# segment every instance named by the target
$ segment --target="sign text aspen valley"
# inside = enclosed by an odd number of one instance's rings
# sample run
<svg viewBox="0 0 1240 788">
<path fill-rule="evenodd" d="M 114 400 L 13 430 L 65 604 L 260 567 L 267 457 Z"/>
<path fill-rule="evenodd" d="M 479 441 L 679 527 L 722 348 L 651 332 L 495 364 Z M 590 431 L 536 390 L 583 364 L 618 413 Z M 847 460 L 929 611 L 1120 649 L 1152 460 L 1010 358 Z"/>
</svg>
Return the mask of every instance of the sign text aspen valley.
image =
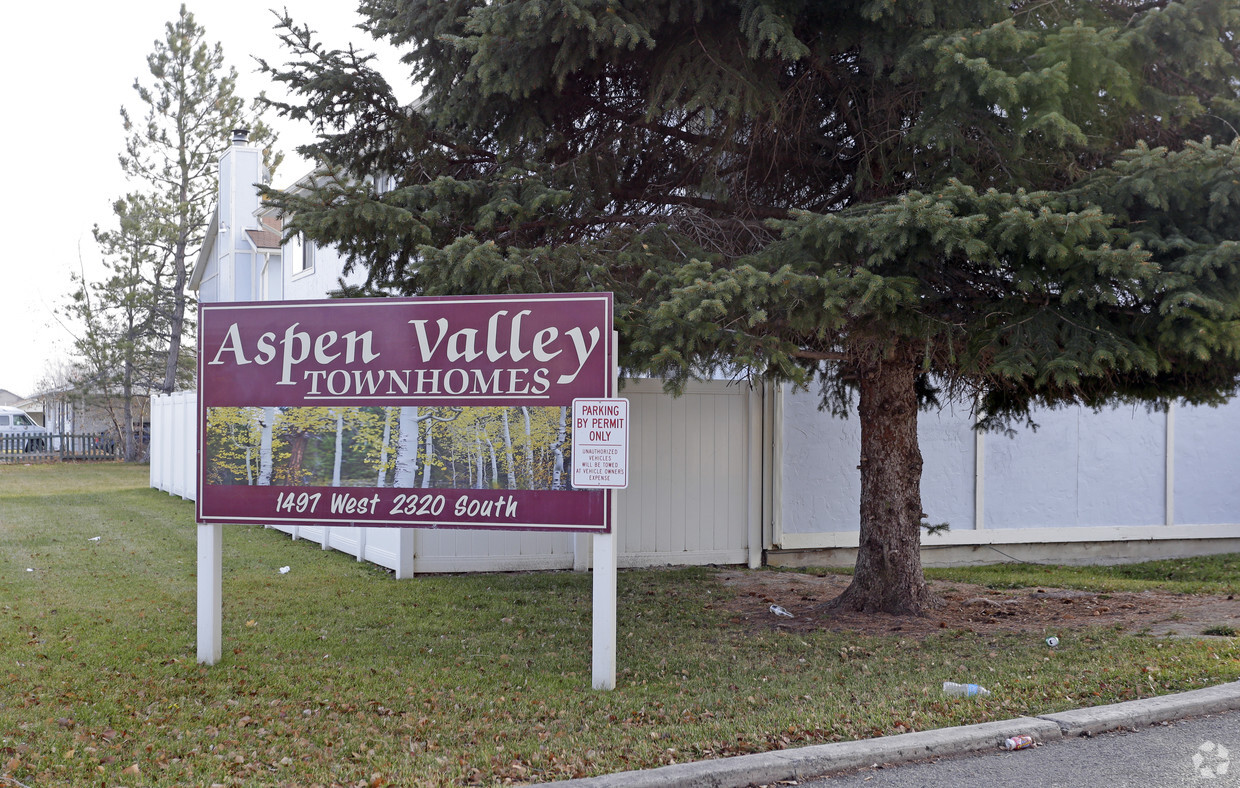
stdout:
<svg viewBox="0 0 1240 788">
<path fill-rule="evenodd" d="M 600 342 L 600 328 L 570 327 L 561 334 L 557 326 L 523 330 L 523 319 L 532 313 L 527 308 L 510 317 L 509 310 L 497 310 L 488 317 L 482 337 L 475 327 L 453 327 L 448 318 L 438 318 L 431 327 L 428 319 L 409 319 L 415 341 L 410 353 L 421 365 L 415 369 L 372 368 L 383 354 L 376 352 L 373 331 L 339 333 L 331 329 L 312 335 L 294 321 L 281 332 L 265 331 L 247 343 L 238 322 L 231 323 L 209 365 L 264 366 L 279 360 L 280 375 L 274 385 L 305 387 L 305 397 L 364 395 L 416 396 L 499 394 L 543 395 L 552 387 L 548 367 L 529 365 L 551 362 L 566 352 L 572 354 L 572 372 L 559 374 L 556 384 L 572 384 Z M 483 356 L 493 364 L 505 362 L 525 365 L 484 370 L 469 366 Z M 345 364 L 362 363 L 364 370 L 330 367 L 343 357 Z M 501 347 L 499 337 L 507 333 L 507 344 Z"/>
<path fill-rule="evenodd" d="M 612 396 L 612 301 L 610 293 L 510 297 L 492 296 L 401 299 L 349 299 L 297 302 L 205 304 L 200 306 L 199 353 L 200 469 L 199 522 L 299 523 L 604 531 L 610 529 L 604 492 L 572 488 L 570 473 L 572 425 L 566 414 L 575 398 Z"/>
</svg>

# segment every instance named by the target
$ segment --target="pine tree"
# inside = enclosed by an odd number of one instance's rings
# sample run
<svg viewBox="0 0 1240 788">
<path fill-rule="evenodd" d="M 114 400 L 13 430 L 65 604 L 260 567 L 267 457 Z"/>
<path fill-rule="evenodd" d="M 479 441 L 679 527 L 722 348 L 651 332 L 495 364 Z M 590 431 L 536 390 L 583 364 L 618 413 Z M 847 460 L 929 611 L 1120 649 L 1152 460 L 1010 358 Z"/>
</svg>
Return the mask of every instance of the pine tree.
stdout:
<svg viewBox="0 0 1240 788">
<path fill-rule="evenodd" d="M 70 383 L 81 396 L 107 415 L 122 459 L 129 461 L 139 459 L 140 447 L 136 432 L 144 421 L 144 407 L 138 403 L 164 373 L 159 360 L 160 337 L 164 334 L 147 276 L 152 267 L 151 249 L 144 243 L 143 223 L 149 219 L 146 203 L 138 197 L 131 201 L 121 200 L 113 206 L 120 226 L 107 234 L 95 228 L 95 237 L 104 255 L 104 278 L 90 282 L 84 273 L 73 276 L 74 289 L 60 311 L 74 328 L 73 346 L 77 364 Z"/>
<path fill-rule="evenodd" d="M 838 603 L 849 608 L 919 613 L 936 604 L 921 575 L 918 410 L 948 395 L 978 403 L 987 427 L 1029 415 L 1031 407 L 1123 400 L 1217 402 L 1234 392 L 1240 365 L 1240 164 L 1237 44 L 1240 7 L 1228 0 L 1066 2 L 726 0 L 362 0 L 371 33 L 403 48 L 424 100 L 403 108 L 364 55 L 324 49 L 290 19 L 283 36 L 300 60 L 268 71 L 299 97 L 277 111 L 318 124 L 320 139 L 307 149 L 329 173 L 311 193 L 269 195 L 292 213 L 292 227 L 341 250 L 369 273 L 365 292 L 419 293 L 614 291 L 625 368 L 667 376 L 672 386 L 722 369 L 822 388 L 825 406 L 841 413 L 856 394 L 862 435 L 860 548 L 854 580 Z"/>
<path fill-rule="evenodd" d="M 128 140 L 119 163 L 136 190 L 127 200 L 145 199 L 149 214 L 141 232 L 156 264 L 149 276 L 154 303 L 166 328 L 165 370 L 157 388 L 165 392 L 174 391 L 185 367 L 183 354 L 192 352 L 193 343 L 184 341 L 191 328 L 193 301 L 186 291 L 190 265 L 202 242 L 216 189 L 216 164 L 229 143 L 229 131 L 241 127 L 252 127 L 252 140 L 270 146 L 275 138 L 258 117 L 257 108 L 247 112 L 243 99 L 236 95 L 236 70 L 226 65 L 220 44 L 207 44 L 204 30 L 182 3 L 177 19 L 166 24 L 164 37 L 155 41 L 154 48 L 147 58 L 148 81 L 136 80 L 133 86 L 142 107 L 142 116 L 135 119 L 125 107 L 120 110 Z M 264 155 L 273 169 L 282 157 L 267 148 Z"/>
</svg>

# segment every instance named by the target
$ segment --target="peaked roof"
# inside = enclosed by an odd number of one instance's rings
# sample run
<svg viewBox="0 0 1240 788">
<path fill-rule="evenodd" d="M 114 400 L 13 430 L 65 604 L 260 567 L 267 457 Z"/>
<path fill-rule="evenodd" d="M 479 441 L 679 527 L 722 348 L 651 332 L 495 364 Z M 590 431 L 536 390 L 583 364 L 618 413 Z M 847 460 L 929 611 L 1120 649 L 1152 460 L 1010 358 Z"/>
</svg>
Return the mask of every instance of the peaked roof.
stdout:
<svg viewBox="0 0 1240 788">
<path fill-rule="evenodd" d="M 219 206 L 217 202 L 207 227 L 207 232 L 200 248 L 198 257 L 191 272 L 187 288 L 196 291 L 199 287 L 209 263 L 213 256 L 219 228 Z M 257 249 L 265 251 L 280 251 L 282 246 L 282 238 L 283 220 L 278 216 L 264 214 L 259 217 L 260 229 L 246 229 L 246 233 Z"/>
<path fill-rule="evenodd" d="M 279 250 L 282 245 L 282 221 L 279 217 L 267 216 L 260 217 L 261 229 L 247 229 L 246 233 L 257 248 L 265 250 Z"/>
</svg>

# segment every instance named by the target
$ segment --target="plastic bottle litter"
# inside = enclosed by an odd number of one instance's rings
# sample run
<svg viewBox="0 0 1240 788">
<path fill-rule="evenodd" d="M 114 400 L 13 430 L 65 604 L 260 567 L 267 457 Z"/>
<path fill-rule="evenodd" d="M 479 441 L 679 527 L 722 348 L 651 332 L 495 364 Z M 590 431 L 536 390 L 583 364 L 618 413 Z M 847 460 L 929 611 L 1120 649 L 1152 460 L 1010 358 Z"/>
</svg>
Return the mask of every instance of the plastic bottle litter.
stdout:
<svg viewBox="0 0 1240 788">
<path fill-rule="evenodd" d="M 780 605 L 772 604 L 769 608 L 770 612 L 778 616 L 793 618 L 796 617 Z"/>
<path fill-rule="evenodd" d="M 989 690 L 976 684 L 963 684 L 947 681 L 943 682 L 943 692 L 948 695 L 972 697 L 977 696 L 988 696 L 991 694 Z"/>
<path fill-rule="evenodd" d="M 1050 647 L 1054 648 L 1059 644 L 1059 640 L 1056 636 L 1053 636 L 1046 638 L 1046 644 Z"/>
<path fill-rule="evenodd" d="M 1025 735 L 1020 735 L 1008 738 L 1003 743 L 1002 748 L 1006 750 L 1017 750 L 1029 748 L 1033 746 L 1033 740 L 1031 736 Z"/>
</svg>

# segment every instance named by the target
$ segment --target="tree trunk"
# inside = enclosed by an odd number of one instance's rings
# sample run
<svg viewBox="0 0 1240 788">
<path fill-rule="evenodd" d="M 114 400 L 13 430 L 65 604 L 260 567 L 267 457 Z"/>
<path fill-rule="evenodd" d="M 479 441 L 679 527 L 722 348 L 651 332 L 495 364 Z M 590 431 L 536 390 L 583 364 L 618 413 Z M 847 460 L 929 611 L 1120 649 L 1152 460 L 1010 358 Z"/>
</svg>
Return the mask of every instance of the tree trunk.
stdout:
<svg viewBox="0 0 1240 788">
<path fill-rule="evenodd" d="M 333 473 L 331 487 L 337 487 L 341 486 L 341 475 L 343 451 L 343 409 L 337 409 L 335 413 L 335 439 L 333 463 Z"/>
<path fill-rule="evenodd" d="M 425 449 L 425 458 L 423 464 L 421 487 L 425 489 L 430 487 L 431 477 L 431 471 L 434 459 L 433 429 L 435 422 L 434 418 L 429 418 L 426 428 Z"/>
<path fill-rule="evenodd" d="M 483 477 L 484 473 L 484 458 L 481 437 L 481 431 L 477 430 L 475 435 L 476 451 L 476 465 L 477 471 L 474 484 L 474 489 L 483 489 L 484 483 Z"/>
<path fill-rule="evenodd" d="M 385 487 L 386 468 L 388 460 L 388 448 L 391 436 L 392 412 L 392 407 L 384 407 L 384 428 L 381 446 L 381 450 L 377 480 L 377 487 L 381 488 Z"/>
<path fill-rule="evenodd" d="M 122 440 L 123 454 L 125 461 L 132 462 L 137 459 L 137 455 L 133 425 L 133 382 L 134 372 L 132 360 L 127 359 L 124 364 L 124 372 L 122 386 L 123 408 L 123 416 L 124 428 L 122 433 L 118 436 Z"/>
<path fill-rule="evenodd" d="M 302 486 L 304 482 L 302 467 L 309 438 L 309 433 L 301 432 L 290 437 L 289 442 L 290 457 L 287 472 L 286 485 L 291 486 Z"/>
<path fill-rule="evenodd" d="M 532 437 L 531 420 L 528 406 L 521 406 L 523 416 L 526 442 L 525 443 L 526 465 L 526 489 L 535 489 L 535 462 L 533 441 Z"/>
<path fill-rule="evenodd" d="M 494 444 L 488 436 L 485 439 L 490 452 L 491 466 L 491 486 L 495 489 L 499 489 L 499 474 L 497 454 Z"/>
<path fill-rule="evenodd" d="M 257 484 L 261 486 L 267 486 L 271 484 L 273 469 L 273 430 L 276 413 L 275 407 L 265 407 L 263 411 L 259 455 L 259 474 Z"/>
<path fill-rule="evenodd" d="M 565 489 L 563 482 L 565 467 L 564 447 L 568 440 L 566 423 L 567 415 L 567 406 L 561 406 L 556 439 L 554 446 L 554 460 L 551 490 Z"/>
<path fill-rule="evenodd" d="M 183 100 L 177 107 L 177 135 L 175 142 L 177 146 L 179 173 L 177 212 L 177 237 L 172 256 L 174 282 L 171 294 L 172 300 L 172 311 L 170 319 L 170 338 L 163 387 L 164 394 L 175 391 L 185 323 L 187 301 L 186 288 L 189 276 L 188 256 L 190 235 L 201 228 L 194 226 L 190 208 L 192 176 L 191 171 L 192 154 L 188 151 L 194 144 L 184 122 L 185 104 Z"/>
<path fill-rule="evenodd" d="M 861 365 L 858 371 L 860 395 L 859 415 L 861 430 L 861 497 L 859 547 L 852 584 L 829 606 L 848 610 L 920 615 L 940 603 L 926 587 L 920 560 L 920 535 L 922 516 L 920 489 L 922 463 L 917 434 L 918 403 L 915 388 L 918 364 L 908 354 Z"/>
<path fill-rule="evenodd" d="M 398 432 L 393 487 L 400 488 L 413 488 L 417 486 L 417 455 L 419 450 L 418 433 L 419 411 L 417 406 L 403 406 L 399 408 L 398 425 Z"/>
<path fill-rule="evenodd" d="M 164 380 L 161 388 L 164 393 L 173 393 L 176 389 L 176 380 L 185 322 L 186 300 L 185 290 L 188 279 L 188 272 L 186 260 L 187 246 L 184 227 L 188 220 L 182 219 L 183 231 L 176 244 L 173 257 L 174 271 L 174 282 L 172 290 L 172 310 L 169 327 L 170 332 L 168 354 L 166 359 Z M 182 185 L 181 192 L 182 202 L 188 199 L 187 188 Z"/>
<path fill-rule="evenodd" d="M 516 476 L 513 450 L 509 420 L 509 408 L 502 408 L 502 416 L 503 434 L 505 445 L 505 459 L 507 471 L 508 487 L 511 490 L 516 489 Z"/>
</svg>

